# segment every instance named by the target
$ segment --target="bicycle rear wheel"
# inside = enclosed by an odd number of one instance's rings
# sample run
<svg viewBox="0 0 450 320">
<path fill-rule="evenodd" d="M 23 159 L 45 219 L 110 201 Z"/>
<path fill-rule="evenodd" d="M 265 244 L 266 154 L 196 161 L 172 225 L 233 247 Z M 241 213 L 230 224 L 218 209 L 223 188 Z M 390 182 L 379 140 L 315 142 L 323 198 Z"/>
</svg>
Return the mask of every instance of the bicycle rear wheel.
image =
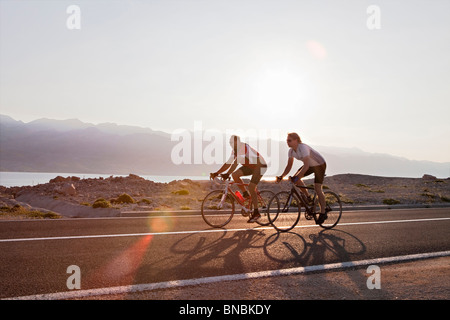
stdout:
<svg viewBox="0 0 450 320">
<path fill-rule="evenodd" d="M 202 216 L 205 222 L 212 227 L 216 228 L 220 228 L 224 226 L 230 222 L 234 214 L 235 207 L 234 204 L 234 199 L 229 195 L 225 195 L 224 190 L 214 190 L 208 194 L 202 202 L 201 211 Z"/>
<path fill-rule="evenodd" d="M 270 200 L 269 205 L 268 211 L 268 216 L 269 220 L 272 225 L 277 231 L 284 232 L 288 231 L 295 227 L 299 220 L 301 212 L 301 203 L 297 196 L 289 192 L 279 192 Z"/>
<path fill-rule="evenodd" d="M 327 218 L 320 226 L 325 229 L 330 229 L 336 226 L 341 218 L 342 212 L 342 204 L 340 199 L 338 195 L 333 192 L 329 191 L 324 192 L 325 197 L 327 213 Z M 316 197 L 315 204 L 315 212 L 320 214 L 320 209 L 319 204 L 318 197 Z"/>
</svg>

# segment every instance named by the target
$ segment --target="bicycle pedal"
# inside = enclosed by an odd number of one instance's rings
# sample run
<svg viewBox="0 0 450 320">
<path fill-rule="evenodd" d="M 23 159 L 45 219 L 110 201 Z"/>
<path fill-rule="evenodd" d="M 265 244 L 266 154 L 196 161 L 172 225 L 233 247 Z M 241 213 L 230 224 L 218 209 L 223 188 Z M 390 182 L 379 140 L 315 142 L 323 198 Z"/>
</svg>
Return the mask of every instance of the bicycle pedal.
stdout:
<svg viewBox="0 0 450 320">
<path fill-rule="evenodd" d="M 247 211 L 243 208 L 242 207 L 241 212 L 242 216 L 247 217 L 249 216 L 250 212 L 251 211 Z"/>
</svg>

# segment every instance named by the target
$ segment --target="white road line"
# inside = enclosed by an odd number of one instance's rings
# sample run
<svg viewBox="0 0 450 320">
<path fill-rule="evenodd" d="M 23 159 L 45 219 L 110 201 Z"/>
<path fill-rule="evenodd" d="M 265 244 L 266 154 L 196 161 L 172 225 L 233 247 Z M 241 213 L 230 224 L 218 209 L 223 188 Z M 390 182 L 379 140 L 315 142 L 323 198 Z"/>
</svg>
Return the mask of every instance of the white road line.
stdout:
<svg viewBox="0 0 450 320">
<path fill-rule="evenodd" d="M 247 273 L 182 280 L 177 280 L 162 282 L 103 288 L 83 290 L 79 290 L 15 297 L 3 299 L 6 300 L 56 300 L 80 298 L 105 295 L 126 294 L 138 292 L 189 286 L 216 283 L 226 281 L 246 280 L 270 277 L 285 276 L 309 273 L 309 272 L 326 271 L 349 268 L 367 265 L 410 261 L 423 259 L 450 256 L 450 251 L 439 251 L 441 252 L 424 253 L 372 259 L 320 265 L 283 269 L 263 271 Z"/>
<path fill-rule="evenodd" d="M 49 237 L 27 238 L 0 239 L 0 243 L 9 242 L 38 241 L 51 240 L 59 240 L 82 239 L 103 238 L 126 237 L 154 236 L 169 235 L 191 234 L 200 233 L 232 232 L 267 230 L 274 230 L 274 227 L 257 227 L 255 228 L 225 229 L 192 230 L 188 231 L 157 232 L 141 233 L 115 234 L 95 235 L 73 236 L 59 236 Z M 432 218 L 416 219 L 398 220 L 376 221 L 357 222 L 347 223 L 339 223 L 336 227 L 345 226 L 359 225 L 380 224 L 396 223 L 415 222 L 440 221 L 446 220 L 450 220 L 450 217 L 446 218 Z M 294 228 L 310 228 L 319 227 L 318 225 L 301 225 Z"/>
</svg>

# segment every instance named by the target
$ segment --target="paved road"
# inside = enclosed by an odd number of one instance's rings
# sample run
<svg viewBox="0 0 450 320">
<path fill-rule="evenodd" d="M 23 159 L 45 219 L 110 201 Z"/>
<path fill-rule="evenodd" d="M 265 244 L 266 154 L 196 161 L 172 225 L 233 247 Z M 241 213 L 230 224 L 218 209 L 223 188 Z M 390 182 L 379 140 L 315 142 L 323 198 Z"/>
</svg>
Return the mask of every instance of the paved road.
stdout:
<svg viewBox="0 0 450 320">
<path fill-rule="evenodd" d="M 378 210 L 345 212 L 337 229 L 325 231 L 302 218 L 299 226 L 288 233 L 279 234 L 269 227 L 264 228 L 247 224 L 245 218 L 236 216 L 224 230 L 210 229 L 198 214 L 157 216 L 136 218 L 77 219 L 34 221 L 0 221 L 0 298 L 15 297 L 68 291 L 66 282 L 69 276 L 66 269 L 72 265 L 79 266 L 81 273 L 81 289 L 105 288 L 135 284 L 141 284 L 273 270 L 421 253 L 444 251 L 450 250 L 450 208 L 431 209 Z"/>
</svg>

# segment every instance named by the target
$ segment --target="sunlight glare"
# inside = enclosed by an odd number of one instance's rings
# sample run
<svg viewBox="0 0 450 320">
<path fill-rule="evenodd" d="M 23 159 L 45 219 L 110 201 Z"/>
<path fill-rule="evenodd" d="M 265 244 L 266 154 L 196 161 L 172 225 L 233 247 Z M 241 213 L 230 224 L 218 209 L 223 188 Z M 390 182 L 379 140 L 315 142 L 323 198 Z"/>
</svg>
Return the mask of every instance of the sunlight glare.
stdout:
<svg viewBox="0 0 450 320">
<path fill-rule="evenodd" d="M 255 98 L 257 104 L 261 106 L 286 109 L 287 108 L 291 108 L 299 105 L 305 97 L 304 87 L 300 76 L 293 73 L 286 69 L 267 69 L 259 79 L 255 82 Z"/>
</svg>

